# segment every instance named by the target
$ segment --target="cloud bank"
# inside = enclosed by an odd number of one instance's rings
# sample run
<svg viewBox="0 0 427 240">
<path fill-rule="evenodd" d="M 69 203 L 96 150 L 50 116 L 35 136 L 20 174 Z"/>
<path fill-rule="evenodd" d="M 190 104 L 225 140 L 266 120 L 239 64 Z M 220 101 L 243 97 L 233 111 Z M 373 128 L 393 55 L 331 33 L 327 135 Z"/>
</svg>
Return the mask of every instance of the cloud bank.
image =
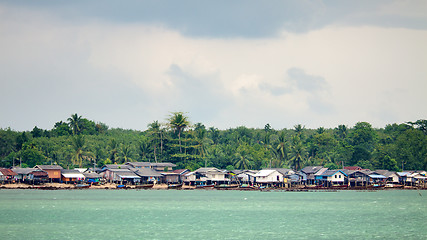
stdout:
<svg viewBox="0 0 427 240">
<path fill-rule="evenodd" d="M 38 5 L 24 1 L 19 4 L 6 3 L 0 6 L 0 84 L 0 104 L 1 108 L 0 127 L 27 131 L 36 125 L 50 130 L 56 121 L 64 120 L 76 112 L 87 118 L 105 122 L 110 126 L 143 130 L 153 120 L 164 121 L 171 110 L 187 112 L 192 122 L 200 122 L 223 129 L 243 125 L 250 127 L 262 127 L 268 122 L 275 129 L 290 128 L 299 123 L 311 128 L 323 127 L 335 127 L 339 124 L 353 125 L 359 121 L 367 121 L 380 128 L 386 124 L 426 118 L 427 113 L 424 107 L 427 98 L 424 93 L 427 88 L 427 41 L 426 18 L 417 10 L 413 15 L 411 4 L 387 2 L 373 6 L 363 2 L 352 12 L 353 4 L 308 2 L 301 1 L 297 4 L 279 4 L 272 10 L 272 16 L 261 16 L 260 22 L 248 21 L 249 17 L 261 12 L 251 5 L 238 11 L 243 5 L 226 7 L 222 5 L 203 6 L 187 1 L 198 13 L 188 10 L 178 11 L 174 4 L 164 8 L 151 2 L 153 13 L 137 18 L 132 7 L 121 6 L 122 10 L 111 13 L 112 4 L 104 10 L 91 14 L 89 10 L 78 12 L 83 2 L 63 4 Z M 298 10 L 302 13 L 283 14 L 286 18 L 275 12 L 282 8 Z M 214 21 L 219 10 L 228 11 L 222 24 Z M 304 20 L 304 16 L 313 14 L 315 19 Z M 169 17 L 163 16 L 173 12 L 173 6 L 176 14 Z M 189 11 L 193 14 L 187 17 L 180 16 Z M 360 21 L 364 16 L 372 16 L 368 20 Z M 420 1 L 419 9 L 426 5 Z M 210 26 L 205 17 L 213 21 Z M 159 9 L 166 9 L 162 15 Z M 195 19 L 198 23 L 190 24 Z"/>
</svg>

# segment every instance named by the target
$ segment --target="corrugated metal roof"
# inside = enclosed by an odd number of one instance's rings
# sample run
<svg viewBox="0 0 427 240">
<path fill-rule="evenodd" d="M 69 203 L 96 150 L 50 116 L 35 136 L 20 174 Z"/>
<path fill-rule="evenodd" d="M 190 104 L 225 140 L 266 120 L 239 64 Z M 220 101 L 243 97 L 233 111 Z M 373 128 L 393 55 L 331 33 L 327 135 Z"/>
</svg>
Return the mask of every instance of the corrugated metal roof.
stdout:
<svg viewBox="0 0 427 240">
<path fill-rule="evenodd" d="M 79 173 L 62 173 L 62 176 L 65 178 L 74 178 L 83 179 L 86 177 L 83 174 Z"/>
<path fill-rule="evenodd" d="M 140 176 L 145 177 L 161 177 L 162 175 L 158 172 L 149 168 L 140 168 L 142 169 L 138 169 L 135 173 Z"/>
<path fill-rule="evenodd" d="M 18 174 L 26 175 L 35 170 L 35 168 L 25 168 L 15 167 L 11 169 L 13 170 L 11 171 L 13 171 Z"/>
<path fill-rule="evenodd" d="M 37 165 L 34 167 L 39 168 L 43 170 L 57 170 L 64 169 L 59 165 Z"/>
<path fill-rule="evenodd" d="M 377 179 L 385 179 L 386 177 L 382 175 L 376 174 L 367 175 L 369 176 L 369 177 Z"/>
<path fill-rule="evenodd" d="M 275 170 L 261 170 L 256 174 L 253 176 L 258 177 L 264 177 L 268 176 L 274 172 L 279 172 Z"/>
<path fill-rule="evenodd" d="M 119 176 L 121 178 L 127 178 L 138 179 L 141 177 L 132 172 L 119 172 L 115 174 L 117 174 L 117 176 Z"/>
<path fill-rule="evenodd" d="M 1 168 L 0 171 L 4 176 L 14 176 L 18 175 L 18 174 L 9 169 L 3 168 Z"/>
</svg>

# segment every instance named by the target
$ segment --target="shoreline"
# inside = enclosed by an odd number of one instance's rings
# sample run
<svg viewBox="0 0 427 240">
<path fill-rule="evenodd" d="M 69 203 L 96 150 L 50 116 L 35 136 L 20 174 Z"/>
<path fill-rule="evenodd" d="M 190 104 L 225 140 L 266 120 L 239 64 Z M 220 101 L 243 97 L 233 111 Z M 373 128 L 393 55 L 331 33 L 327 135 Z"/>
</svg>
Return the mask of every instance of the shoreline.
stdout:
<svg viewBox="0 0 427 240">
<path fill-rule="evenodd" d="M 48 183 L 39 185 L 35 185 L 20 183 L 14 183 L 10 184 L 4 184 L 0 185 L 0 190 L 5 189 L 23 189 L 46 190 L 90 190 L 94 189 L 109 190 L 207 190 L 230 191 L 256 191 L 269 192 L 273 191 L 290 192 L 325 192 L 348 191 L 367 191 L 390 190 L 427 190 L 427 188 L 421 188 L 408 186 L 398 187 L 338 187 L 307 187 L 285 188 L 238 188 L 240 187 L 232 188 L 197 188 L 194 186 L 183 186 L 179 188 L 168 188 L 168 184 L 157 184 L 148 188 L 142 188 L 135 185 L 129 185 L 122 187 L 118 187 L 118 184 L 110 183 L 99 185 L 86 185 L 83 187 L 78 187 L 78 185 L 61 183 Z"/>
</svg>

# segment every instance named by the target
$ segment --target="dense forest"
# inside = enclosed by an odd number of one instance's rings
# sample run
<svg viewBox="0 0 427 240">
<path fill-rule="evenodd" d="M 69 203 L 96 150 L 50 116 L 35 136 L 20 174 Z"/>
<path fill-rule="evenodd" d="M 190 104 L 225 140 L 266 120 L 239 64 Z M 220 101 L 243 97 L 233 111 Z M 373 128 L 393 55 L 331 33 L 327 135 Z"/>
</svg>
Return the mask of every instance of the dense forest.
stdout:
<svg viewBox="0 0 427 240">
<path fill-rule="evenodd" d="M 355 165 L 365 168 L 395 170 L 427 170 L 427 120 L 421 120 L 399 124 L 391 124 L 379 129 L 373 128 L 368 122 L 359 122 L 353 126 L 340 125 L 333 129 L 320 128 L 316 129 L 307 129 L 299 123 L 291 129 L 276 130 L 267 123 L 263 128 L 255 129 L 242 126 L 225 130 L 220 130 L 214 127 L 207 127 L 201 123 L 191 124 L 186 113 L 176 112 L 170 114 L 164 122 L 154 121 L 148 125 L 145 131 L 110 129 L 106 124 L 89 120 L 73 113 L 67 120 L 56 122 L 51 130 L 40 129 L 36 125 L 32 131 L 21 132 L 8 129 L 0 129 L 0 166 L 5 167 L 17 166 L 32 167 L 38 164 L 58 164 L 66 168 L 97 166 L 114 163 L 118 164 L 131 161 L 172 162 L 180 168 L 186 168 L 192 170 L 205 166 L 211 166 L 223 169 L 259 169 L 269 167 L 284 167 L 298 170 L 309 165 L 321 165 L 333 169 Z"/>
</svg>

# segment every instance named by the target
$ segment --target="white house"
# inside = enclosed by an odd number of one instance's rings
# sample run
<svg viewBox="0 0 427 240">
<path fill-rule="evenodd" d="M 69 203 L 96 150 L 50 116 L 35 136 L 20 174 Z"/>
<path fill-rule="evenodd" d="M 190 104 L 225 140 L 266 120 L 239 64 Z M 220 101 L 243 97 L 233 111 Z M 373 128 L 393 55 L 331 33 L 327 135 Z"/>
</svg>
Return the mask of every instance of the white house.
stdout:
<svg viewBox="0 0 427 240">
<path fill-rule="evenodd" d="M 348 176 L 343 171 L 339 170 L 328 170 L 319 175 L 316 175 L 316 180 L 318 180 L 322 182 L 325 182 L 329 184 L 339 184 L 341 185 L 345 183 L 345 178 Z"/>
<path fill-rule="evenodd" d="M 284 179 L 284 176 L 279 171 L 275 170 L 261 170 L 254 175 L 256 184 L 257 183 L 264 184 L 276 184 L 283 183 Z"/>
<path fill-rule="evenodd" d="M 196 171 L 188 173 L 183 176 L 183 182 L 190 185 L 211 184 L 222 184 L 227 183 L 231 180 L 226 177 L 227 173 L 216 168 L 200 168 L 196 170 Z"/>
</svg>

